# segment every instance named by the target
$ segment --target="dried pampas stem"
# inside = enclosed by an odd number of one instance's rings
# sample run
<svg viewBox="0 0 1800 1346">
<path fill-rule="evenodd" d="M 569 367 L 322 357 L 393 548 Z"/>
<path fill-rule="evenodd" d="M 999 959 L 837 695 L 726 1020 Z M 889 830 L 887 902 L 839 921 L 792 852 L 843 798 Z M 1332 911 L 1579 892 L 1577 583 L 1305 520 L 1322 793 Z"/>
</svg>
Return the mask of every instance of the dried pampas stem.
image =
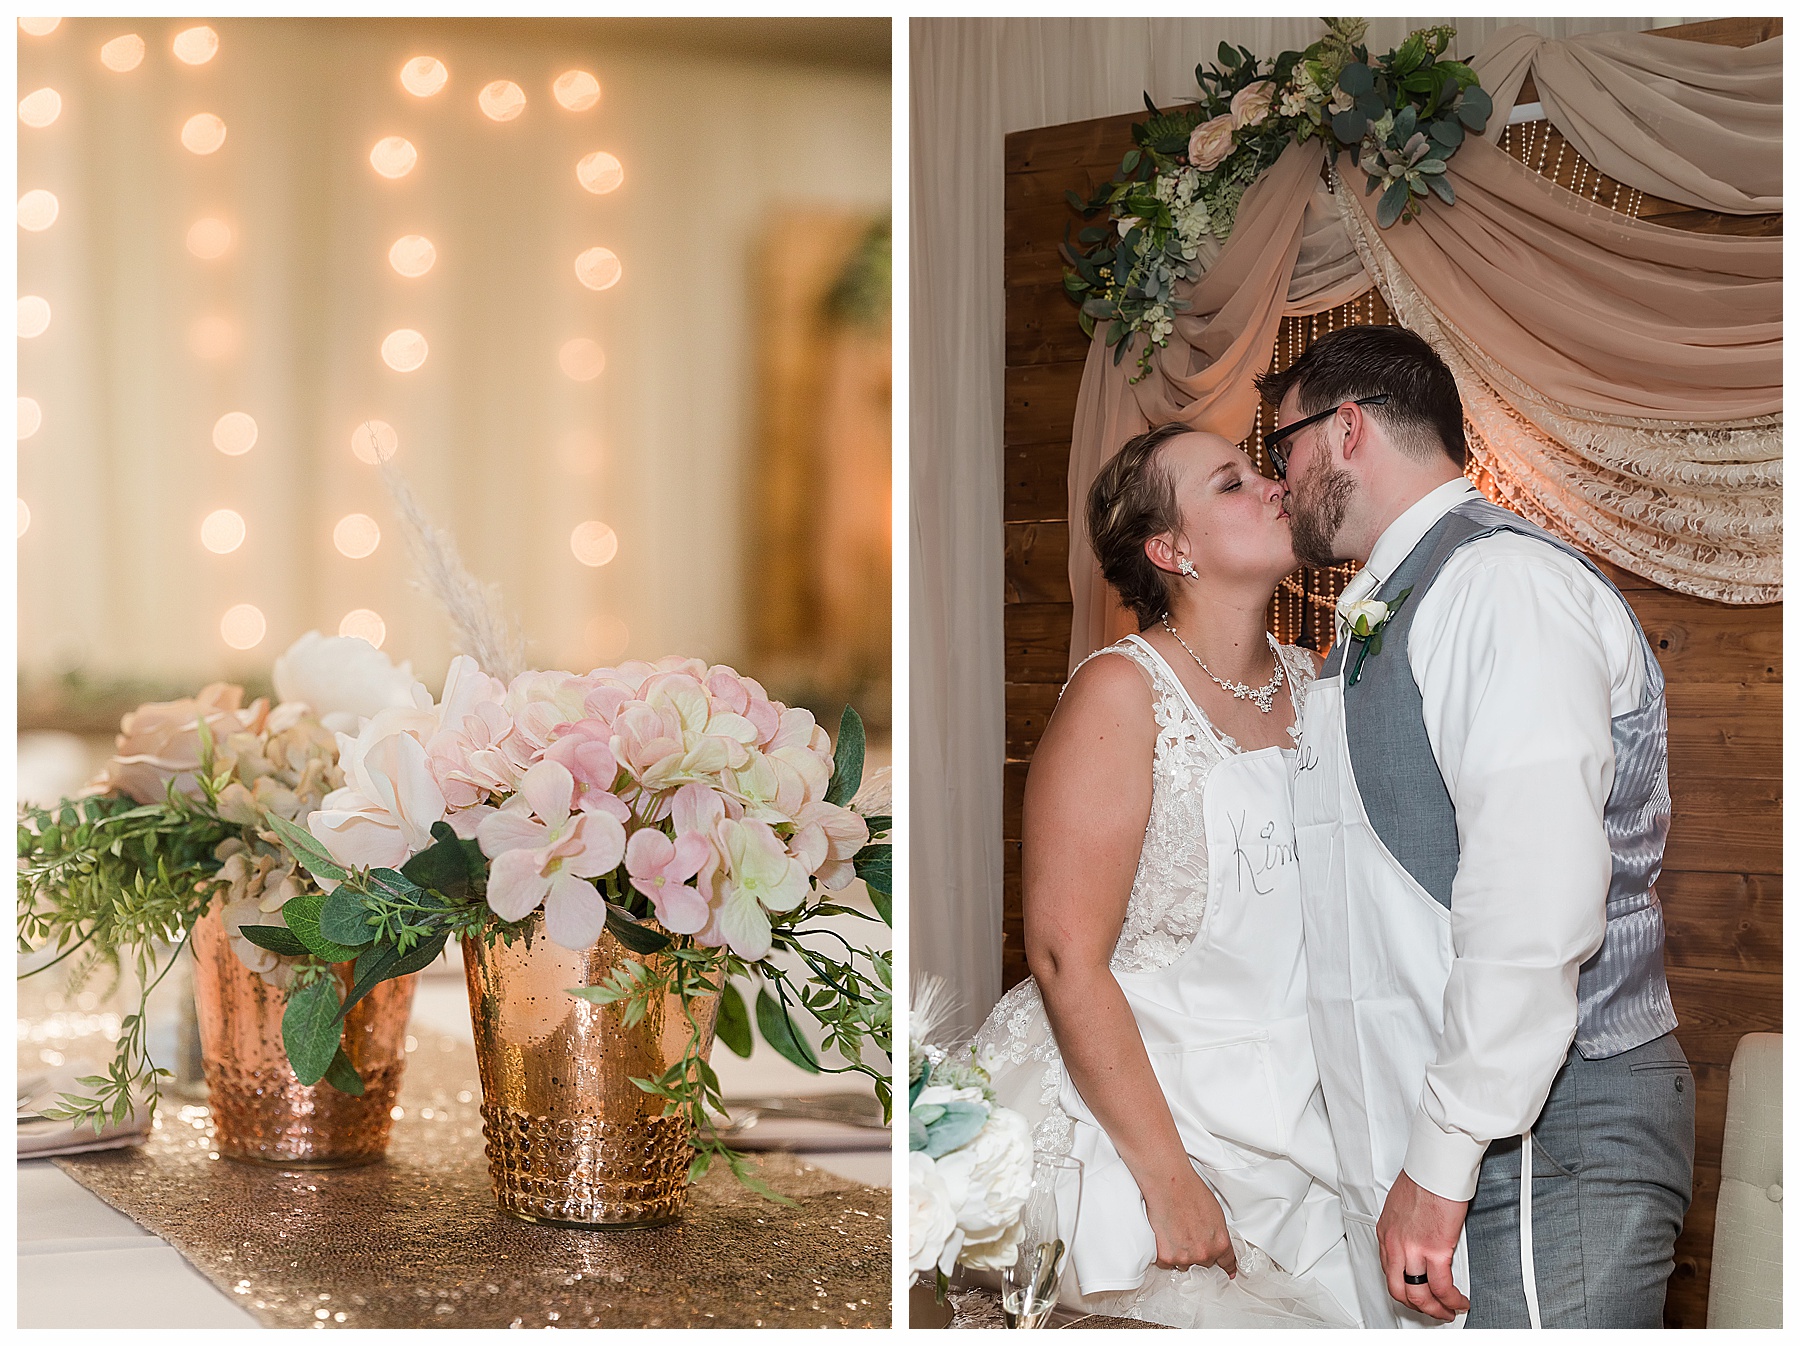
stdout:
<svg viewBox="0 0 1800 1346">
<path fill-rule="evenodd" d="M 403 474 L 388 459 L 379 463 L 382 479 L 403 524 L 418 574 L 414 586 L 434 596 L 451 622 L 456 650 L 473 658 L 483 671 L 507 683 L 526 668 L 524 636 L 504 610 L 498 585 L 480 583 L 464 568 L 454 538 L 445 530 L 434 525 L 424 513 Z"/>
</svg>

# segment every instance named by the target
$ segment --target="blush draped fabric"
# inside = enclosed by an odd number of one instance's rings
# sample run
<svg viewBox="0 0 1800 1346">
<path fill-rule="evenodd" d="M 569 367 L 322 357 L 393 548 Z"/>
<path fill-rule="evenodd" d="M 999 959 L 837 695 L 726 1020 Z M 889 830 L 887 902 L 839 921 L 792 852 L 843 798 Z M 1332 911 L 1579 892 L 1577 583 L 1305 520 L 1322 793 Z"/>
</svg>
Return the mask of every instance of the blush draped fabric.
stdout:
<svg viewBox="0 0 1800 1346">
<path fill-rule="evenodd" d="M 1132 626 L 1099 574 L 1083 525 L 1087 489 L 1101 467 L 1133 433 L 1172 419 L 1240 440 L 1252 429 L 1257 396 L 1250 379 L 1269 366 L 1281 318 L 1327 310 L 1376 285 L 1396 315 L 1443 354 L 1458 378 L 1471 428 L 1471 453 L 1513 507 L 1619 566 L 1675 590 L 1729 603 L 1777 602 L 1781 595 L 1781 240 L 1694 234 L 1629 218 L 1556 186 L 1481 138 L 1470 138 L 1450 162 L 1456 205 L 1430 201 L 1412 224 L 1377 229 L 1361 182 L 1321 182 L 1322 146 L 1293 144 L 1245 197 L 1235 230 L 1212 267 L 1187 289 L 1190 306 L 1136 383 L 1135 349 L 1119 365 L 1097 337 L 1083 374 L 1071 443 L 1069 571 L 1074 600 L 1069 667 Z M 1763 126 L 1764 69 L 1779 43 L 1662 56 L 1656 45 L 1698 49 L 1699 44 L 1616 33 L 1532 46 L 1529 29 L 1501 31 L 1474 64 L 1504 73 L 1508 106 L 1527 67 L 1553 70 L 1563 47 L 1611 73 L 1609 84 L 1585 93 L 1554 76 L 1569 125 L 1607 125 L 1605 106 L 1645 107 L 1653 94 L 1674 106 L 1711 106 L 1718 126 Z M 1730 178 L 1744 210 L 1779 209 L 1778 159 L 1772 182 L 1753 133 L 1719 130 L 1712 142 L 1695 133 L 1687 149 Z M 1608 172 L 1649 192 L 1667 188 L 1613 157 Z M 1636 70 L 1646 92 L 1621 104 L 1623 71 Z M 1657 160 L 1667 166 L 1687 162 L 1671 150 Z M 1706 103 L 1694 89 L 1728 89 Z"/>
<path fill-rule="evenodd" d="M 1606 175 L 1646 193 L 1701 209 L 1741 215 L 1781 212 L 1781 116 L 1782 38 L 1775 37 L 1742 49 L 1629 32 L 1588 33 L 1557 42 L 1521 25 L 1497 32 L 1471 62 L 1496 105 L 1485 136 L 1497 144 L 1525 77 L 1530 74 L 1546 116 L 1582 157 Z"/>
</svg>

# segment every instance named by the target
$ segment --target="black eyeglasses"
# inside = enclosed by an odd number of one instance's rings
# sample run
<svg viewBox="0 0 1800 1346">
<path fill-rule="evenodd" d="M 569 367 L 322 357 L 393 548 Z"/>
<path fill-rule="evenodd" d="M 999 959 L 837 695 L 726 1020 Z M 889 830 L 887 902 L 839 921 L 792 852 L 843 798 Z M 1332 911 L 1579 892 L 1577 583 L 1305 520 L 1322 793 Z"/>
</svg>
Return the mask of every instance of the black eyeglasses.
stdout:
<svg viewBox="0 0 1800 1346">
<path fill-rule="evenodd" d="M 1330 417 L 1341 407 L 1341 403 L 1326 410 L 1301 419 L 1272 431 L 1264 437 L 1263 444 L 1269 455 L 1278 480 L 1286 480 L 1288 456 L 1280 447 L 1282 443 L 1300 430 Z M 1387 403 L 1390 395 L 1380 394 L 1354 400 L 1354 404 L 1360 406 L 1379 406 Z"/>
</svg>

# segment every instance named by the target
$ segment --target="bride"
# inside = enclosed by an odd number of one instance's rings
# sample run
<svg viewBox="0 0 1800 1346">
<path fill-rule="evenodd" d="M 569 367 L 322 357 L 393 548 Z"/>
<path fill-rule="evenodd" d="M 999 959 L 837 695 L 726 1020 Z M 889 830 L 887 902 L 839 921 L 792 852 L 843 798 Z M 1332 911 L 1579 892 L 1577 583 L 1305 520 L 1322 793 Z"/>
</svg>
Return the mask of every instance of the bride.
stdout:
<svg viewBox="0 0 1800 1346">
<path fill-rule="evenodd" d="M 1072 675 L 1036 752 L 1024 798 L 1023 885 L 1026 954 L 1034 976 L 1004 996 L 977 1037 L 1000 1101 L 1033 1122 L 1035 1146 L 1082 1160 L 1079 1217 L 1062 1201 L 1069 1260 L 1062 1300 L 1089 1311 L 1183 1326 L 1359 1326 L 1337 1195 L 1335 1165 L 1307 1023 L 1298 880 L 1289 792 L 1301 704 L 1316 667 L 1307 650 L 1276 645 L 1263 621 L 1276 584 L 1296 566 L 1282 484 L 1262 477 L 1242 451 L 1222 438 L 1167 424 L 1131 440 L 1098 476 L 1088 498 L 1088 529 L 1105 577 L 1136 616 L 1141 631 L 1091 656 Z"/>
</svg>

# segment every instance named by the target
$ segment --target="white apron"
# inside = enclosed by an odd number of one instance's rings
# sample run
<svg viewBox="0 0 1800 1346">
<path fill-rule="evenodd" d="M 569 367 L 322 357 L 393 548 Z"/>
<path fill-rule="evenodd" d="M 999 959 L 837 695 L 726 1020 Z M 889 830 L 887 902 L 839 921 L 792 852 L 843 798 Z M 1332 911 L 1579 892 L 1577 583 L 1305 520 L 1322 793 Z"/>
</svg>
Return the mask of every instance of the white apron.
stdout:
<svg viewBox="0 0 1800 1346">
<path fill-rule="evenodd" d="M 1118 974 L 1189 1157 L 1218 1197 L 1232 1232 L 1297 1277 L 1339 1246 L 1343 1231 L 1334 1190 L 1335 1164 L 1307 1019 L 1299 873 L 1292 842 L 1291 767 L 1295 753 L 1276 747 L 1239 754 L 1220 745 L 1224 756 L 1206 778 L 1204 799 L 1210 892 L 1201 925 L 1186 953 L 1165 968 Z M 1093 1115 L 1065 1075 L 1059 1102 L 1074 1123 L 1071 1154 L 1083 1163 L 1079 1218 L 1070 1247 L 1070 1268 L 1082 1294 L 1138 1287 L 1155 1260 L 1155 1240 L 1138 1187 Z M 1189 699 L 1189 710 L 1217 743 L 1217 736 Z"/>
<path fill-rule="evenodd" d="M 1423 1080 L 1442 1026 L 1442 1004 L 1453 957 L 1449 912 L 1417 883 L 1383 845 L 1366 816 L 1349 763 L 1341 675 L 1314 681 L 1306 700 L 1303 738 L 1294 783 L 1295 825 L 1303 882 L 1311 1030 L 1336 1144 L 1344 1220 L 1364 1323 L 1370 1327 L 1447 1326 L 1395 1302 L 1388 1293 L 1375 1228 L 1389 1189 L 1402 1169 Z M 1459 1290 L 1469 1289 L 1466 1240 L 1459 1239 L 1452 1270 Z"/>
</svg>

